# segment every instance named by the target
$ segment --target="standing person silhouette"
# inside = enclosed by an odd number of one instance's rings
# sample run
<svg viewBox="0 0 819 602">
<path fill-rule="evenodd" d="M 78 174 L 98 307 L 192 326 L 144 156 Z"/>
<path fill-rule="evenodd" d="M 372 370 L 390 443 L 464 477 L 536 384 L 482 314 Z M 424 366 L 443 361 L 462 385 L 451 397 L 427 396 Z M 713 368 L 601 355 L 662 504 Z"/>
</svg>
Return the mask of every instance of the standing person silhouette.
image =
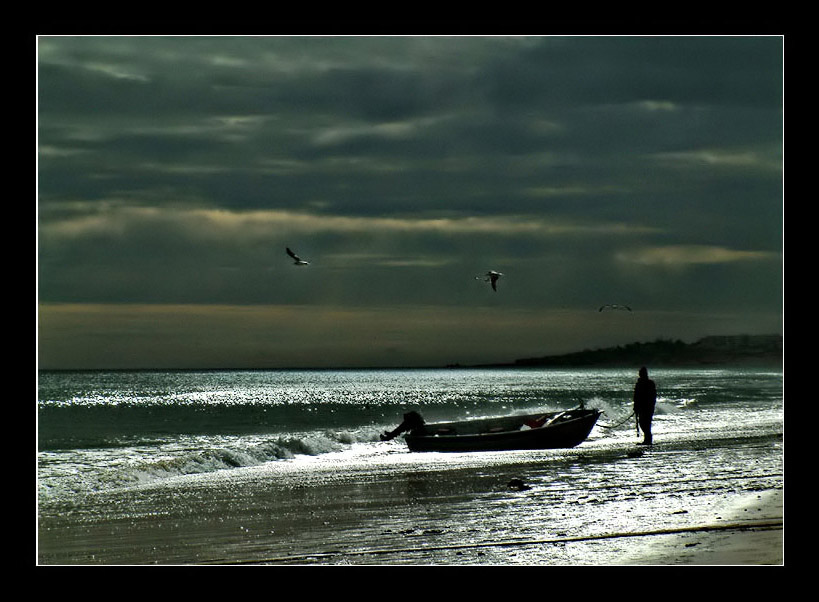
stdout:
<svg viewBox="0 0 819 602">
<path fill-rule="evenodd" d="M 638 424 L 644 435 L 644 438 L 640 445 L 652 445 L 652 438 L 651 425 L 655 407 L 657 394 L 655 382 L 648 378 L 648 372 L 646 367 L 641 367 L 639 371 L 639 377 L 634 389 L 633 404 L 635 414 Z"/>
</svg>

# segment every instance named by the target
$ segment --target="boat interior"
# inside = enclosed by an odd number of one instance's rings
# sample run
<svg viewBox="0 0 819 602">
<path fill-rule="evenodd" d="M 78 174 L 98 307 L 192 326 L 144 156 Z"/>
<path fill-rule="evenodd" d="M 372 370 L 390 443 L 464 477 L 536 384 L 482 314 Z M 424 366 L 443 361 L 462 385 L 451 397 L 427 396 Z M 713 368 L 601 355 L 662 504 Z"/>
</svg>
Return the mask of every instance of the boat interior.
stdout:
<svg viewBox="0 0 819 602">
<path fill-rule="evenodd" d="M 432 423 L 424 425 L 422 433 L 413 433 L 416 434 L 446 436 L 470 435 L 509 432 L 544 428 L 572 420 L 588 413 L 588 410 L 569 410 L 565 411 L 514 416 L 492 417 L 460 421 Z"/>
</svg>

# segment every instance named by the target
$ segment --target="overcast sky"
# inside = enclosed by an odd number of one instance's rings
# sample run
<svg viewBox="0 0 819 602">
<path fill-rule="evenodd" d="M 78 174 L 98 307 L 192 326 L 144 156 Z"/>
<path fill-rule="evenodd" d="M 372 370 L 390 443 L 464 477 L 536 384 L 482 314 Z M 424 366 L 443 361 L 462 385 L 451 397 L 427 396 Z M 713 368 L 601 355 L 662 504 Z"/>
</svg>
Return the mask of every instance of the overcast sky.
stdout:
<svg viewBox="0 0 819 602">
<path fill-rule="evenodd" d="M 690 341 L 711 334 L 782 333 L 783 47 L 782 37 L 345 37 L 38 37 L 38 348 L 40 368 L 413 366 L 494 362 L 663 338 Z M 476 277 L 490 270 L 503 272 L 496 291 Z M 296 267 L 285 253 L 287 245 L 312 263 Z M 629 304 L 633 311 L 597 311 L 605 303 Z"/>
</svg>

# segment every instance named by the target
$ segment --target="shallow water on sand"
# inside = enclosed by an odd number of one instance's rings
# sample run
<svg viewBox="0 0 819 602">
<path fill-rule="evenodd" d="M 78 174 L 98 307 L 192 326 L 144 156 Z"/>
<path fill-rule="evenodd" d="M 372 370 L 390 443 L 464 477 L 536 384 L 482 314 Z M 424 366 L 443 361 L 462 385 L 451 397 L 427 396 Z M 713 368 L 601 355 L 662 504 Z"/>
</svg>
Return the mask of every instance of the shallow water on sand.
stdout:
<svg viewBox="0 0 819 602">
<path fill-rule="evenodd" d="M 392 372 L 369 376 L 367 387 L 337 374 L 298 389 L 302 405 L 296 410 L 287 405 L 277 414 L 280 387 L 256 388 L 251 405 L 246 399 L 233 412 L 223 398 L 241 396 L 221 383 L 200 387 L 199 398 L 220 391 L 213 415 L 206 415 L 198 428 L 176 429 L 173 414 L 158 418 L 82 414 L 74 423 L 74 433 L 45 424 L 49 445 L 41 446 L 38 561 L 44 564 L 240 563 L 263 562 L 286 564 L 618 564 L 647 539 L 624 535 L 736 521 L 724 511 L 732 501 L 783 489 L 783 410 L 781 373 L 762 371 L 676 371 L 654 373 L 660 392 L 653 447 L 640 449 L 633 424 L 628 420 L 631 374 L 618 371 L 511 372 L 428 371 L 397 379 Z M 587 441 L 574 449 L 464 454 L 410 453 L 401 439 L 378 442 L 378 432 L 396 425 L 404 409 L 419 409 L 426 416 L 455 417 L 574 407 L 578 394 L 585 405 L 607 411 Z M 174 412 L 192 403 L 189 379 L 173 386 L 153 375 L 153 409 L 175 389 Z M 332 429 L 324 417 L 307 420 L 312 408 L 334 409 L 342 428 Z M 108 434 L 90 446 L 87 435 L 94 420 L 102 421 Z M 74 400 L 60 405 L 41 396 L 41 408 L 81 406 L 75 391 L 64 387 Z M 150 404 L 131 382 L 131 402 L 137 414 Z M 416 394 L 410 408 L 389 395 L 397 391 Z M 254 426 L 260 405 L 275 418 Z M 103 394 L 85 395 L 108 410 Z M 508 487 L 513 477 L 524 481 L 523 491 Z"/>
</svg>

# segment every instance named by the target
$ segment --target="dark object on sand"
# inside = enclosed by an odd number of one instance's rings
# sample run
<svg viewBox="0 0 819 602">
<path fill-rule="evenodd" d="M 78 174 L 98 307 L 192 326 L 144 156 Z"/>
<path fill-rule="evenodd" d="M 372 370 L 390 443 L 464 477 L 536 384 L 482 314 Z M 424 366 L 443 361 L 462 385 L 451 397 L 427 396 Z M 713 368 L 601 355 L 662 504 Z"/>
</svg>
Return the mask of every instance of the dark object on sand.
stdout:
<svg viewBox="0 0 819 602">
<path fill-rule="evenodd" d="M 507 485 L 510 490 L 519 491 L 524 491 L 529 490 L 532 488 L 525 484 L 523 480 L 518 478 L 512 478 Z"/>
<path fill-rule="evenodd" d="M 407 430 L 405 439 L 411 451 L 465 452 L 478 451 L 494 451 L 568 448 L 577 446 L 587 438 L 602 412 L 598 410 L 581 408 L 566 411 L 426 424 L 416 412 L 406 414 L 404 422 L 395 430 L 382 436 L 382 440 L 387 440 Z M 410 427 L 409 420 L 415 425 Z"/>
</svg>

